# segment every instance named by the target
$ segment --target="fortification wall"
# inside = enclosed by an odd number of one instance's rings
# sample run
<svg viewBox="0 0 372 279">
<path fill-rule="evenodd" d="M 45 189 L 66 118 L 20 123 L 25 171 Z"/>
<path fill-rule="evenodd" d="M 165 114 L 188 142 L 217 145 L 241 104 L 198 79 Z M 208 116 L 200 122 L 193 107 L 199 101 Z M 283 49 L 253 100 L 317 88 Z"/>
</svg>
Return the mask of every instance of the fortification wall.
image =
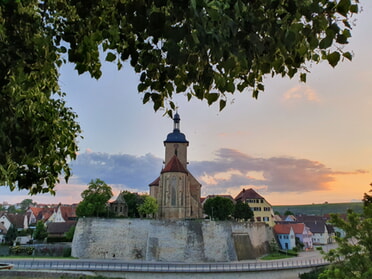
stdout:
<svg viewBox="0 0 372 279">
<path fill-rule="evenodd" d="M 100 259 L 111 258 L 127 260 L 186 262 L 224 262 L 248 259 L 253 259 L 268 252 L 270 242 L 273 237 L 272 229 L 263 223 L 241 223 L 225 221 L 221 222 L 192 220 L 175 221 L 129 219 L 114 219 L 80 218 L 77 224 L 72 245 L 72 256 L 80 258 Z"/>
</svg>

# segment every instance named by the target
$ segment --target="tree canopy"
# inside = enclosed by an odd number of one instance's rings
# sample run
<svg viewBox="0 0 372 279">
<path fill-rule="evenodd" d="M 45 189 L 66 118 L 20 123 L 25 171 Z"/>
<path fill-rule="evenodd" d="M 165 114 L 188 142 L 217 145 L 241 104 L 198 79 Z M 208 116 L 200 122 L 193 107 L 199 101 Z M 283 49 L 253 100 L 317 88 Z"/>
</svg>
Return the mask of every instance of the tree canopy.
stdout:
<svg viewBox="0 0 372 279">
<path fill-rule="evenodd" d="M 48 235 L 47 229 L 43 221 L 39 220 L 36 225 L 35 230 L 33 234 L 33 238 L 36 240 L 44 240 Z"/>
<path fill-rule="evenodd" d="M 91 181 L 88 185 L 88 189 L 84 190 L 81 195 L 83 199 L 79 204 L 76 209 L 76 213 L 78 217 L 86 217 L 93 216 L 91 217 L 107 216 L 108 212 L 108 202 L 113 195 L 111 187 L 109 186 L 103 181 L 99 179 L 91 180 Z"/>
<path fill-rule="evenodd" d="M 155 110 L 165 108 L 171 116 L 175 106 L 171 98 L 176 94 L 183 94 L 189 100 L 193 98 L 204 100 L 209 104 L 218 103 L 220 110 L 226 106 L 228 94 L 249 89 L 255 98 L 264 88 L 263 79 L 265 75 L 294 77 L 298 72 L 300 80 L 305 81 L 309 63 L 317 63 L 325 59 L 334 68 L 340 60 L 352 58 L 352 54 L 344 49 L 351 36 L 353 14 L 358 13 L 359 0 L 188 0 L 90 0 L 48 0 L 5 0 L 0 2 L 0 119 L 0 183 L 14 189 L 27 189 L 32 194 L 43 192 L 54 192 L 54 187 L 62 173 L 67 181 L 70 176 L 69 160 L 75 159 L 78 148 L 76 141 L 81 132 L 75 113 L 66 104 L 58 82 L 60 67 L 66 63 L 73 63 L 79 75 L 88 71 L 93 78 L 100 79 L 102 60 L 116 63 L 119 70 L 127 60 L 139 76 L 138 91 L 143 94 L 143 103 L 152 102 Z"/>
<path fill-rule="evenodd" d="M 139 208 L 143 203 L 144 201 L 144 196 L 139 195 L 138 193 L 134 193 L 127 191 L 123 191 L 122 195 L 126 202 L 128 207 L 128 217 L 135 218 L 136 218 L 140 217 Z"/>
<path fill-rule="evenodd" d="M 143 199 L 143 203 L 138 206 L 138 211 L 140 215 L 148 217 L 153 217 L 155 213 L 156 213 L 158 209 L 158 205 L 156 200 L 154 197 L 146 195 Z"/>
<path fill-rule="evenodd" d="M 211 219 L 222 220 L 226 220 L 230 218 L 234 211 L 234 204 L 232 200 L 231 199 L 219 196 L 215 196 L 217 197 L 208 198 L 205 202 L 204 206 L 203 207 L 204 211 Z"/>
<path fill-rule="evenodd" d="M 324 257 L 332 263 L 318 278 L 323 279 L 329 279 L 333 278 L 346 279 L 350 278 L 363 279 L 372 278 L 372 203 L 364 200 L 365 204 L 364 209 L 362 214 L 358 214 L 349 209 L 346 220 L 342 219 L 339 215 L 331 215 L 331 223 L 336 227 L 342 229 L 345 233 L 345 237 L 336 236 L 337 248 L 330 250 Z"/>
<path fill-rule="evenodd" d="M 246 221 L 252 219 L 254 216 L 254 214 L 248 203 L 244 203 L 240 200 L 236 202 L 235 207 L 234 205 L 233 217 L 238 220 L 242 220 L 242 219 Z"/>
</svg>

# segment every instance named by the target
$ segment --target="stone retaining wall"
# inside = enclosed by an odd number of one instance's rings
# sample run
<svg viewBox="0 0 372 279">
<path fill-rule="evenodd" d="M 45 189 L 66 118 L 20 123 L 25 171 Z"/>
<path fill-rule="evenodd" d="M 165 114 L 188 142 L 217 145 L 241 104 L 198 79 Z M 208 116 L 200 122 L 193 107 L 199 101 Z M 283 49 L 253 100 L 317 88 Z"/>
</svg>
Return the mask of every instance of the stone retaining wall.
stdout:
<svg viewBox="0 0 372 279">
<path fill-rule="evenodd" d="M 241 223 L 226 221 L 221 222 L 198 220 L 173 221 L 130 219 L 114 219 L 80 218 L 77 224 L 72 245 L 72 256 L 80 258 L 103 259 L 141 260 L 146 261 L 195 262 L 226 262 L 256 258 L 268 252 L 270 242 L 273 237 L 272 229 L 263 223 L 251 223 L 247 222 Z"/>
</svg>

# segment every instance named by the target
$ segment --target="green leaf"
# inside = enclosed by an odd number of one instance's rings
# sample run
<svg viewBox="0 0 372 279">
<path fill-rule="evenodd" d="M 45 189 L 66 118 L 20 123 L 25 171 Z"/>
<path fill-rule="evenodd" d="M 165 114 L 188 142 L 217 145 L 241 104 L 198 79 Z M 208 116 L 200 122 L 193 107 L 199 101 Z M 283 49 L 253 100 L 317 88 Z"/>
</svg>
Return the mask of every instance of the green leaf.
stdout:
<svg viewBox="0 0 372 279">
<path fill-rule="evenodd" d="M 208 105 L 210 105 L 214 103 L 216 101 L 217 101 L 220 95 L 221 94 L 215 93 L 210 93 L 206 95 L 206 98 L 208 102 Z"/>
<path fill-rule="evenodd" d="M 344 54 L 343 52 L 343 57 L 347 58 L 348 60 L 352 61 L 352 54 L 349 52 L 345 52 Z"/>
<path fill-rule="evenodd" d="M 111 62 L 115 60 L 116 59 L 116 55 L 113 53 L 112 52 L 108 52 L 105 59 L 106 61 Z"/>
<path fill-rule="evenodd" d="M 341 14 L 342 15 L 346 16 L 350 8 L 351 3 L 350 0 L 340 0 L 336 8 L 337 12 Z"/>
<path fill-rule="evenodd" d="M 199 44 L 200 42 L 198 38 L 197 32 L 198 31 L 194 29 L 193 31 L 192 29 L 191 35 L 195 44 Z"/>
<path fill-rule="evenodd" d="M 300 76 L 301 83 L 302 82 L 306 83 L 306 77 L 307 77 L 306 73 L 301 73 Z"/>
<path fill-rule="evenodd" d="M 340 59 L 340 53 L 336 51 L 334 52 L 333 52 L 327 55 L 327 59 L 329 63 L 332 67 L 335 67 L 338 63 Z"/>
<path fill-rule="evenodd" d="M 350 6 L 350 12 L 353 13 L 358 13 L 358 5 L 354 4 Z"/>
<path fill-rule="evenodd" d="M 150 99 L 151 95 L 151 93 L 147 92 L 146 92 L 143 99 L 143 104 L 147 103 Z"/>
<path fill-rule="evenodd" d="M 225 108 L 226 104 L 226 100 L 221 99 L 219 103 L 219 110 L 221 111 Z"/>
<path fill-rule="evenodd" d="M 320 49 L 324 49 L 328 48 L 332 45 L 333 39 L 333 37 L 327 36 L 321 40 L 319 44 Z"/>
</svg>

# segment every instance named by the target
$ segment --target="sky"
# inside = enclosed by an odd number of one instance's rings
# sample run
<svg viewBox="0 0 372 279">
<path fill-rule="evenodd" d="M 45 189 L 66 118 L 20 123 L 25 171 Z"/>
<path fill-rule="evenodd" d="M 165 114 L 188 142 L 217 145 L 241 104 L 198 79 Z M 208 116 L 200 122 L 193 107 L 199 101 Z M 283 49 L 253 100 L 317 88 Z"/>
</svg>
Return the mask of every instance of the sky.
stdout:
<svg viewBox="0 0 372 279">
<path fill-rule="evenodd" d="M 346 202 L 360 201 L 364 193 L 370 190 L 372 166 L 372 93 L 372 55 L 371 51 L 372 1 L 365 0 L 360 2 L 364 10 L 356 16 L 350 44 L 345 49 L 354 52 L 353 62 L 345 61 L 333 69 L 327 62 L 311 65 L 306 84 L 300 83 L 298 75 L 294 79 L 266 77 L 265 82 L 265 92 L 260 94 L 257 100 L 251 97 L 251 92 L 236 93 L 230 97 L 227 107 L 220 113 L 217 106 L 210 106 L 198 100 L 187 101 L 184 95 L 174 97 L 181 118 L 180 127 L 189 142 L 188 152 L 189 170 L 202 184 L 202 196 L 213 194 L 229 194 L 234 197 L 244 188 L 253 188 L 273 205 L 285 205 Z M 98 82 L 86 74 L 79 76 L 71 65 L 63 66 L 59 84 L 67 94 L 66 101 L 79 116 L 78 120 L 83 130 L 82 136 L 79 140 L 79 153 L 76 161 L 71 162 L 73 174 L 68 183 L 56 184 L 56 195 L 44 194 L 30 196 L 24 191 L 10 192 L 8 187 L 0 187 L 0 202 L 17 203 L 28 197 L 39 203 L 76 203 L 81 201 L 81 193 L 92 179 L 100 178 L 113 188 L 114 197 L 122 190 L 149 193 L 148 185 L 159 176 L 165 152 L 163 142 L 173 129 L 173 121 L 161 111 L 155 112 L 150 103 L 142 105 L 142 97 L 137 90 L 138 77 L 128 64 L 123 70 L 117 71 L 116 66 L 107 63 L 103 65 L 103 76 Z"/>
</svg>

